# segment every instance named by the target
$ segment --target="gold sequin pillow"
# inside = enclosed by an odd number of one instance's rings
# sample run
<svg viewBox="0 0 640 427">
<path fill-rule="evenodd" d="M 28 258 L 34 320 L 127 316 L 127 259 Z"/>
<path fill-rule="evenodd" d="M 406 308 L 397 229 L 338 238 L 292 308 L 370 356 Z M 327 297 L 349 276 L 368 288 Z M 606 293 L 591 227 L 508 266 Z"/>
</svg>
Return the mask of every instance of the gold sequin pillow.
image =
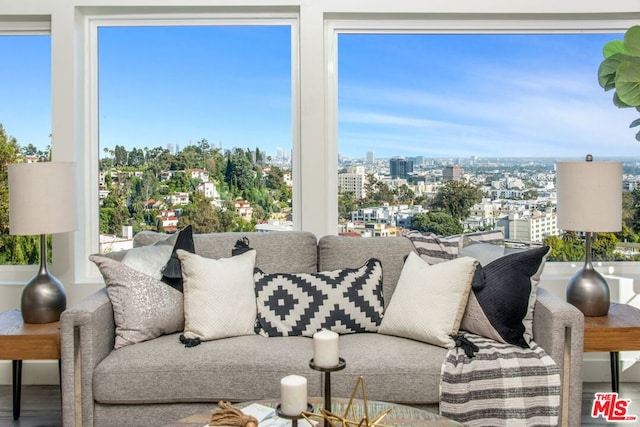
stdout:
<svg viewBox="0 0 640 427">
<path fill-rule="evenodd" d="M 97 265 L 104 279 L 109 297 L 113 307 L 116 332 L 114 349 L 156 338 L 162 335 L 182 331 L 184 326 L 183 294 L 177 290 L 155 278 L 131 268 L 120 262 L 104 256 L 92 255 L 88 258 Z"/>
</svg>

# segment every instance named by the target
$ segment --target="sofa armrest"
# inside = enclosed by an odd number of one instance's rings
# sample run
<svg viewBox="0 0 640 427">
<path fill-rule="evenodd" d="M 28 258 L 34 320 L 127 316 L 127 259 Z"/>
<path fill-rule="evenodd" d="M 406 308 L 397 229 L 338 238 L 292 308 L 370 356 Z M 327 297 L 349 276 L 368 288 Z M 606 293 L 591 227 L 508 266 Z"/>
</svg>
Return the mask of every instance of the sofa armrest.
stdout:
<svg viewBox="0 0 640 427">
<path fill-rule="evenodd" d="M 60 319 L 63 402 L 63 425 L 68 426 L 74 426 L 93 425 L 93 411 L 94 407 L 93 388 L 93 370 L 97 364 L 113 351 L 115 339 L 115 327 L 112 306 L 105 288 L 103 288 L 63 312 Z"/>
<path fill-rule="evenodd" d="M 533 332 L 533 340 L 543 348 L 552 358 L 560 368 L 562 384 L 561 397 L 561 412 L 560 425 L 581 426 L 582 383 L 583 379 L 582 366 L 584 330 L 584 318 L 582 313 L 572 305 L 557 297 L 544 288 L 538 287 L 536 304 L 534 309 Z"/>
</svg>

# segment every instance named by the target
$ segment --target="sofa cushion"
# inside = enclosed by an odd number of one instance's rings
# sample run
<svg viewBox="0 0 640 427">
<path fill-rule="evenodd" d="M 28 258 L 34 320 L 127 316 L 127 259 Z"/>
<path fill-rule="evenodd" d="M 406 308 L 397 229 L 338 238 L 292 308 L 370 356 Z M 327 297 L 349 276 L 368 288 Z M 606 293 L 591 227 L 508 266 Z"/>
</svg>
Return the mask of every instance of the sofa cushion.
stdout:
<svg viewBox="0 0 640 427">
<path fill-rule="evenodd" d="M 537 292 L 537 287 L 547 257 L 550 251 L 549 246 L 545 246 L 525 251 L 514 252 L 499 258 L 482 267 L 481 272 L 482 280 L 474 283 L 460 328 L 479 335 L 494 339 L 499 342 L 512 344 L 522 347 L 527 347 L 532 338 L 533 314 Z"/>
<path fill-rule="evenodd" d="M 94 400 L 106 404 L 141 404 L 150 403 L 209 402 L 212 410 L 220 399 L 233 402 L 274 398 L 280 397 L 280 379 L 287 375 L 296 374 L 308 378 L 308 392 L 311 397 L 322 395 L 321 382 L 322 374 L 309 368 L 309 362 L 313 355 L 313 340 L 305 337 L 274 337 L 268 338 L 255 334 L 204 342 L 196 347 L 186 348 L 178 343 L 178 334 L 171 334 L 112 352 L 95 367 L 93 382 Z"/>
<path fill-rule="evenodd" d="M 190 402 L 204 402 L 214 406 L 216 401 L 225 400 L 233 402 L 277 398 L 280 394 L 280 378 L 294 373 L 308 378 L 308 396 L 321 396 L 323 373 L 310 369 L 309 362 L 313 355 L 313 340 L 306 337 L 263 337 L 259 335 L 242 336 L 207 342 L 192 348 L 177 345 L 177 334 L 164 336 L 132 346 L 111 353 L 95 367 L 93 381 L 94 399 L 101 404 L 156 404 Z M 446 349 L 402 338 L 371 333 L 340 335 L 340 356 L 346 360 L 346 368 L 332 375 L 332 396 L 348 398 L 358 376 L 366 377 L 367 399 L 422 404 L 437 403 L 440 368 L 446 355 Z"/>
<path fill-rule="evenodd" d="M 253 272 L 256 253 L 254 249 L 239 255 L 227 258 L 217 259 L 206 258 L 183 250 L 178 250 L 177 255 L 181 263 L 184 282 L 184 314 L 185 318 L 184 337 L 190 339 L 211 340 L 242 335 L 254 334 L 254 327 L 256 319 L 256 308 L 254 292 Z"/>
<path fill-rule="evenodd" d="M 380 333 L 408 338 L 452 349 L 455 345 L 451 336 L 457 334 L 467 303 L 473 280 L 479 267 L 478 261 L 468 256 L 437 264 L 431 265 L 412 252 L 407 258 L 395 291 L 394 298 L 390 301 L 379 329 Z"/>
<path fill-rule="evenodd" d="M 107 292 L 113 308 L 115 327 L 115 349 L 142 342 L 162 335 L 182 331 L 184 324 L 183 299 L 182 293 L 154 278 L 131 268 L 124 264 L 111 258 L 98 255 L 92 255 L 88 258 L 97 265 L 105 281 Z"/>
<path fill-rule="evenodd" d="M 367 399 L 421 405 L 438 403 L 441 366 L 447 354 L 447 349 L 421 342 L 404 338 L 376 333 L 360 333 L 339 336 L 339 354 L 346 362 L 346 369 L 332 374 L 332 396 L 348 398 L 358 377 L 362 375 L 366 381 Z"/>
<path fill-rule="evenodd" d="M 343 268 L 357 268 L 361 266 L 370 258 L 375 258 L 381 261 L 383 272 L 383 293 L 386 306 L 391 299 L 406 257 L 411 252 L 415 250 L 409 239 L 403 238 L 373 237 L 369 238 L 352 237 L 329 235 L 321 238 L 318 243 L 318 265 L 319 271 L 337 270 Z"/>
<path fill-rule="evenodd" d="M 256 250 L 256 267 L 267 273 L 312 273 L 318 271 L 317 262 L 317 239 L 312 233 L 299 231 L 291 231 L 287 232 L 235 232 L 200 234 L 193 234 L 196 253 L 203 257 L 216 259 L 230 257 L 237 241 L 247 237 L 250 247 Z M 149 245 L 166 237 L 166 235 L 149 231 L 143 231 L 134 236 L 134 247 Z M 354 267 L 362 265 L 363 261 L 359 264 Z"/>
<path fill-rule="evenodd" d="M 310 337 L 316 332 L 322 329 L 328 329 L 340 334 L 377 331 L 382 317 L 384 306 L 382 291 L 382 269 L 380 261 L 376 259 L 371 259 L 358 269 L 349 268 L 315 273 L 282 273 L 266 274 L 257 268 L 254 275 L 259 325 L 259 333 L 265 336 L 291 336 L 300 335 Z"/>
</svg>

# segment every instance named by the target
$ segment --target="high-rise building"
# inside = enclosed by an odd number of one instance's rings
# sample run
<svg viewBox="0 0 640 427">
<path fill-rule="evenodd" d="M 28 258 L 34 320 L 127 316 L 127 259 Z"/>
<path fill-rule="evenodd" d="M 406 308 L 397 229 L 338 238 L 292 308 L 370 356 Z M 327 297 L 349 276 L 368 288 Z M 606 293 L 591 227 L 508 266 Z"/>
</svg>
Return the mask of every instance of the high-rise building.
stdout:
<svg viewBox="0 0 640 427">
<path fill-rule="evenodd" d="M 442 173 L 444 182 L 445 181 L 451 181 L 449 180 L 459 181 L 463 175 L 464 171 L 464 169 L 457 165 L 453 165 L 455 166 L 447 166 L 444 168 Z"/>
<path fill-rule="evenodd" d="M 371 151 L 368 151 L 366 155 L 366 164 L 367 164 L 371 165 L 375 163 L 375 152 Z"/>
<path fill-rule="evenodd" d="M 402 157 L 394 157 L 390 159 L 390 172 L 391 178 L 396 178 L 407 179 L 408 175 L 413 172 L 413 161 Z"/>
<path fill-rule="evenodd" d="M 349 192 L 353 193 L 356 199 L 362 199 L 367 196 L 365 187 L 366 181 L 366 174 L 363 166 L 357 166 L 352 168 L 348 173 L 342 173 L 338 174 L 338 184 L 341 193 Z"/>
<path fill-rule="evenodd" d="M 414 165 L 418 166 L 419 165 L 423 165 L 424 163 L 424 156 L 417 156 L 413 158 Z"/>
</svg>

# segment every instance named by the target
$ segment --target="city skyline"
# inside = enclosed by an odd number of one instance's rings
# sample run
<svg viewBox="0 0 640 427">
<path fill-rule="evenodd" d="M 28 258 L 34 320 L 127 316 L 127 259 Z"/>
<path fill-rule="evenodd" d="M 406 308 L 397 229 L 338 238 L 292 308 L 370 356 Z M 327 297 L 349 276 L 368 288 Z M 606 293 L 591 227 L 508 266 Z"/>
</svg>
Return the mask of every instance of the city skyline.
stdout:
<svg viewBox="0 0 640 427">
<path fill-rule="evenodd" d="M 597 82 L 597 68 L 602 58 L 601 49 L 608 40 L 623 38 L 621 34 L 439 35 L 386 35 L 340 34 L 338 38 L 338 150 L 343 157 L 361 158 L 373 150 L 378 158 L 425 156 L 429 158 L 507 157 L 557 157 L 582 158 L 588 151 L 598 158 L 627 157 L 640 149 L 634 138 L 635 130 L 628 127 L 638 114 L 634 109 L 617 109 L 611 101 L 612 93 L 602 91 Z M 204 138 L 214 147 L 253 149 L 258 147 L 275 157 L 279 146 L 289 152 L 291 140 L 291 28 L 276 25 L 265 27 L 234 26 L 220 27 L 116 27 L 100 29 L 100 148 L 122 145 L 131 148 L 178 146 L 183 148 Z M 16 137 L 21 146 L 32 144 L 42 149 L 50 143 L 51 102 L 50 73 L 50 41 L 48 36 L 0 36 L 0 51 L 13 65 L 0 71 L 0 88 L 10 102 L 0 107 L 0 121 L 9 135 Z"/>
</svg>

